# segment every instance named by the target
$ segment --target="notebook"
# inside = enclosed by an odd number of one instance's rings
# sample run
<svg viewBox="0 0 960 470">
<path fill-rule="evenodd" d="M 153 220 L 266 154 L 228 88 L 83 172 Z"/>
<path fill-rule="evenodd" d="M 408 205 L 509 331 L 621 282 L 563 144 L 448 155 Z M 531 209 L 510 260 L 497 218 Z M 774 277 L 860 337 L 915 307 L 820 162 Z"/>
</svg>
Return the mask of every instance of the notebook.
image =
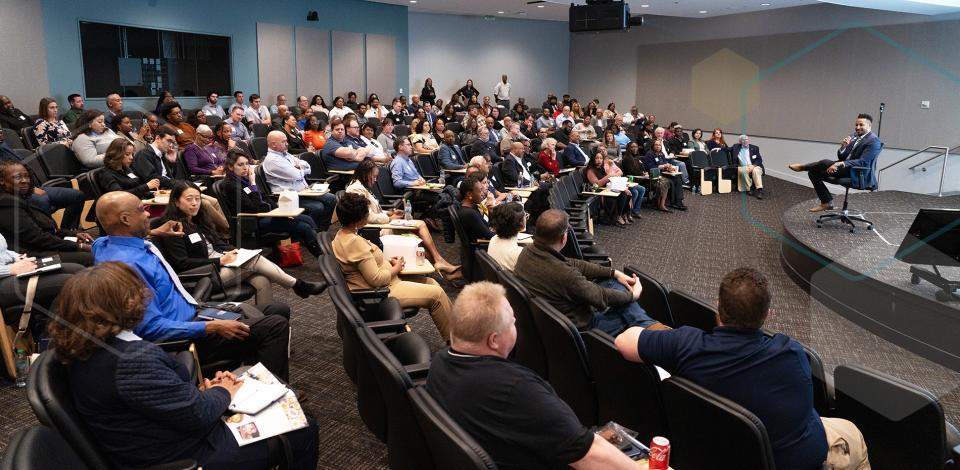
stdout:
<svg viewBox="0 0 960 470">
<path fill-rule="evenodd" d="M 37 269 L 29 272 L 18 274 L 17 277 L 19 278 L 32 276 L 41 273 L 57 270 L 61 268 L 61 261 L 59 255 L 46 256 L 48 257 L 37 258 L 36 261 Z"/>
</svg>

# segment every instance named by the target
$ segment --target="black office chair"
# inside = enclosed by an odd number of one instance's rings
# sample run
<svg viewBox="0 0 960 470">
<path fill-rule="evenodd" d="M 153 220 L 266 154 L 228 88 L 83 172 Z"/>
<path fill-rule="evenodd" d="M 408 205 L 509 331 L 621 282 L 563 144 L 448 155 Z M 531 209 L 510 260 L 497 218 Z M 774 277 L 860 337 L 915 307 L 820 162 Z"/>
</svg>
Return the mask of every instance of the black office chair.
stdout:
<svg viewBox="0 0 960 470">
<path fill-rule="evenodd" d="M 0 132 L 3 132 L 4 136 L 4 140 L 7 145 L 13 150 L 22 149 L 26 150 L 30 150 L 32 149 L 27 149 L 19 133 L 15 130 L 6 128 L 1 128 Z"/>
<path fill-rule="evenodd" d="M 362 328 L 357 330 L 362 352 L 378 385 L 386 407 L 387 415 L 386 441 L 388 449 L 388 462 L 391 469 L 400 470 L 429 470 L 433 468 L 426 442 L 414 415 L 413 407 L 407 397 L 407 390 L 424 381 L 429 368 L 429 349 L 424 341 L 419 347 L 424 348 L 427 360 L 423 363 L 404 366 L 394 355 L 385 343 L 378 339 L 369 329 Z M 405 335 L 416 335 L 414 332 Z"/>
<path fill-rule="evenodd" d="M 623 358 L 614 343 L 614 338 L 600 330 L 594 329 L 581 334 L 588 354 L 589 367 L 596 385 L 598 409 L 598 424 L 613 421 L 639 433 L 639 440 L 645 443 L 650 442 L 654 436 L 669 436 L 660 387 L 660 377 L 654 365 L 630 362 Z"/>
<path fill-rule="evenodd" d="M 586 261 L 609 267 L 612 266 L 612 260 L 607 253 L 595 246 L 582 246 L 579 242 L 578 235 L 571 226 L 567 226 L 567 242 L 561 250 L 561 254 L 567 257 Z"/>
<path fill-rule="evenodd" d="M 533 298 L 531 303 L 534 322 L 544 344 L 549 346 L 546 356 L 549 372 L 548 379 L 560 398 L 568 404 L 585 426 L 597 424 L 597 397 L 594 382 L 590 372 L 586 349 L 579 332 L 573 323 L 564 315 L 542 298 Z"/>
<path fill-rule="evenodd" d="M 434 180 L 440 176 L 440 169 L 437 157 L 438 150 L 428 154 L 416 154 L 415 159 L 415 163 L 422 177 L 426 180 Z"/>
<path fill-rule="evenodd" d="M 27 126 L 20 129 L 20 132 L 22 140 L 27 149 L 33 150 L 40 147 L 39 141 L 34 133 L 34 126 Z"/>
<path fill-rule="evenodd" d="M 670 309 L 677 327 L 682 326 L 690 326 L 698 328 L 708 333 L 713 331 L 713 328 L 717 326 L 717 312 L 715 308 L 698 298 L 681 290 L 671 290 L 668 294 L 668 298 Z"/>
<path fill-rule="evenodd" d="M 691 179 L 694 185 L 700 187 L 700 194 L 710 194 L 714 192 L 713 183 L 717 178 L 711 178 L 707 173 L 709 169 L 714 168 L 711 164 L 710 159 L 707 153 L 703 151 L 695 151 L 690 153 L 688 163 L 688 170 Z"/>
<path fill-rule="evenodd" d="M 476 241 L 469 238 L 460 220 L 458 211 L 460 204 L 448 206 L 448 212 L 456 234 L 456 238 L 459 240 L 461 248 L 460 254 L 461 270 L 467 283 L 474 282 L 482 277 L 482 274 L 475 258 L 475 253 L 480 246 Z"/>
<path fill-rule="evenodd" d="M 410 135 L 410 131 L 409 122 L 402 125 L 397 125 L 394 129 L 394 133 L 398 139 L 399 138 L 406 137 Z"/>
<path fill-rule="evenodd" d="M 509 271 L 503 270 L 498 273 L 499 282 L 505 287 L 507 299 L 513 309 L 516 322 L 517 336 L 516 344 L 512 352 L 512 360 L 519 364 L 523 365 L 537 373 L 543 380 L 548 378 L 548 367 L 545 347 L 533 318 L 533 314 L 530 303 L 532 296 L 517 278 Z"/>
<path fill-rule="evenodd" d="M 70 180 L 75 178 L 87 171 L 72 150 L 61 144 L 55 143 L 41 146 L 38 151 L 41 160 L 48 170 L 48 174 L 50 178 L 62 178 L 66 180 Z"/>
<path fill-rule="evenodd" d="M 654 278 L 646 274 L 636 267 L 632 265 L 628 265 L 624 267 L 624 273 L 628 275 L 637 275 L 640 282 L 643 288 L 638 303 L 646 312 L 650 317 L 664 324 L 672 327 L 676 326 L 671 310 L 668 295 L 668 290 L 664 285 Z"/>
<path fill-rule="evenodd" d="M 836 394 L 837 416 L 849 420 L 855 424 L 863 435 L 868 448 L 872 467 L 878 470 L 893 469 L 943 469 L 953 458 L 951 451 L 958 443 L 957 431 L 952 425 L 945 423 L 943 410 L 937 398 L 928 391 L 910 383 L 865 367 L 840 365 L 834 371 Z"/>
<path fill-rule="evenodd" d="M 856 233 L 856 222 L 867 223 L 867 230 L 873 230 L 875 225 L 872 221 L 867 220 L 864 213 L 851 211 L 848 206 L 850 189 L 864 190 L 873 192 L 877 190 L 876 167 L 879 157 L 873 159 L 869 166 L 855 166 L 849 168 L 851 175 L 844 177 L 831 176 L 824 179 L 825 182 L 845 187 L 843 204 L 841 210 L 831 210 L 817 218 L 817 227 L 821 228 L 824 221 L 839 220 L 843 223 L 850 225 L 850 233 Z M 854 184 L 852 176 L 853 172 L 859 175 L 858 182 Z M 875 184 L 865 184 L 866 179 L 871 179 Z M 881 151 L 884 144 L 881 143 Z"/>
<path fill-rule="evenodd" d="M 441 469 L 474 470 L 496 470 L 497 466 L 492 459 L 472 437 L 464 431 L 442 408 L 423 387 L 416 387 L 408 390 L 407 395 L 431 455 L 434 468 Z"/>
<path fill-rule="evenodd" d="M 221 178 L 211 184 L 211 192 L 217 200 L 227 219 L 230 227 L 232 245 L 242 248 L 250 249 L 263 248 L 273 248 L 279 241 L 291 238 L 290 234 L 286 232 L 260 232 L 258 218 L 254 216 L 239 216 L 238 202 L 234 196 L 224 193 L 225 180 Z"/>
<path fill-rule="evenodd" d="M 253 154 L 254 158 L 261 161 L 265 158 L 268 150 L 267 141 L 266 137 L 253 137 L 250 141 L 250 147 Z"/>
<path fill-rule="evenodd" d="M 666 413 L 670 429 L 671 453 L 671 466 L 678 468 L 729 470 L 749 469 L 754 470 L 774 470 L 775 464 L 772 447 L 764 425 L 754 414 L 737 404 L 683 378 L 674 376 L 665 380 L 661 384 Z M 736 458 L 724 458 L 719 456 L 732 456 L 731 449 L 736 449 Z"/>
<path fill-rule="evenodd" d="M 483 250 L 477 250 L 475 253 L 477 264 L 484 280 L 495 283 L 499 283 L 499 273 L 502 269 L 498 262 L 487 252 Z"/>
</svg>

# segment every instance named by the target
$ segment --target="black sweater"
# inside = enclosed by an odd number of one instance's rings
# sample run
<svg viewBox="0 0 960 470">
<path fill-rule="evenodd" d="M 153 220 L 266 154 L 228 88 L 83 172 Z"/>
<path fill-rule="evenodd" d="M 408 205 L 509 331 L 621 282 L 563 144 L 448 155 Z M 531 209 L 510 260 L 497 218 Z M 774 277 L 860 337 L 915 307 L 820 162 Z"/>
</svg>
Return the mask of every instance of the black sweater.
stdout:
<svg viewBox="0 0 960 470">
<path fill-rule="evenodd" d="M 97 184 L 104 193 L 115 191 L 124 191 L 132 193 L 141 199 L 149 199 L 151 196 L 151 191 L 147 184 L 147 180 L 142 180 L 136 176 L 132 169 L 128 168 L 124 168 L 120 170 L 116 170 L 104 167 L 103 169 L 98 171 L 96 176 Z"/>
<path fill-rule="evenodd" d="M 69 231 L 62 231 L 58 229 L 55 221 L 48 215 L 31 207 L 26 199 L 7 193 L 0 193 L 0 232 L 9 243 L 9 249 L 21 253 L 26 252 L 32 255 L 45 253 L 68 252 L 77 252 L 79 247 L 78 243 L 64 240 L 63 236 L 72 236 L 76 233 Z"/>
</svg>

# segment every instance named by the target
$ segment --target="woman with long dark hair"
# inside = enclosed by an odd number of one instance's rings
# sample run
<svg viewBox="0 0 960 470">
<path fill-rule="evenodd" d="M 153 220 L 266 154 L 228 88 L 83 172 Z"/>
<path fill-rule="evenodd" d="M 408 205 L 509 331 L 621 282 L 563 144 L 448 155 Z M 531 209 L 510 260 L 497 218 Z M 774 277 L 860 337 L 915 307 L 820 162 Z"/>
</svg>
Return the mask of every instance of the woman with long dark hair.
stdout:
<svg viewBox="0 0 960 470">
<path fill-rule="evenodd" d="M 162 116 L 161 109 L 165 104 L 175 101 L 173 94 L 168 90 L 163 90 L 159 95 L 157 101 L 154 111 L 154 114 L 158 116 Z"/>
<path fill-rule="evenodd" d="M 96 173 L 96 182 L 103 193 L 115 191 L 124 191 L 129 192 L 141 199 L 148 199 L 152 196 L 151 192 L 160 188 L 160 180 L 156 178 L 148 181 L 144 181 L 137 177 L 131 168 L 134 158 L 134 145 L 123 138 L 117 138 L 110 145 L 105 153 L 104 168 Z"/>
<path fill-rule="evenodd" d="M 264 256 L 256 256 L 237 267 L 228 266 L 238 258 L 236 248 L 220 239 L 212 225 L 207 219 L 201 204 L 201 192 L 192 183 L 177 181 L 171 190 L 169 203 L 161 220 L 165 222 L 171 219 L 181 223 L 183 235 L 176 237 L 167 237 L 160 241 L 169 255 L 168 261 L 175 271 L 180 273 L 203 266 L 212 265 L 217 269 L 222 286 L 242 280 L 252 285 L 256 290 L 256 304 L 264 304 L 272 302 L 272 283 L 291 289 L 299 296 L 304 298 L 323 292 L 327 286 L 323 283 L 317 283 L 294 278 Z"/>
<path fill-rule="evenodd" d="M 628 224 L 627 216 L 629 211 L 629 206 L 630 198 L 627 192 L 622 192 L 614 197 L 602 197 L 602 200 L 609 224 L 621 227 Z M 593 156 L 588 163 L 584 170 L 586 181 L 601 188 L 607 185 L 609 178 L 614 175 L 607 175 L 604 165 L 606 154 L 606 149 L 601 145 L 597 149 Z"/>
<path fill-rule="evenodd" d="M 60 119 L 58 115 L 58 104 L 51 98 L 45 97 L 40 100 L 38 116 L 33 129 L 34 135 L 40 145 L 55 143 L 61 143 L 68 147 L 72 145 L 71 133 L 65 122 Z"/>
<path fill-rule="evenodd" d="M 427 103 L 434 104 L 436 99 L 436 92 L 434 88 L 432 78 L 426 78 L 419 97 L 422 103 Z"/>
</svg>

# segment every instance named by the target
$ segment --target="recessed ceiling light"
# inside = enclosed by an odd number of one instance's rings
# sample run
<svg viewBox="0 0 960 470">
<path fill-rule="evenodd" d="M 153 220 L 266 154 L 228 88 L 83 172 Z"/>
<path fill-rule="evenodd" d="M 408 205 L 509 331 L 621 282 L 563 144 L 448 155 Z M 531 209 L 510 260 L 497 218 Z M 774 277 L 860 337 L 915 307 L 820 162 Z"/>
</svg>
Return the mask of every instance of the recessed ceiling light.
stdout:
<svg viewBox="0 0 960 470">
<path fill-rule="evenodd" d="M 409 0 L 409 3 L 414 4 L 418 3 L 417 2 L 417 0 Z"/>
<path fill-rule="evenodd" d="M 761 3 L 761 6 L 769 6 L 772 4 L 768 3 Z"/>
<path fill-rule="evenodd" d="M 647 4 L 643 4 L 642 3 L 641 8 L 647 8 L 650 6 Z"/>
<path fill-rule="evenodd" d="M 706 10 L 700 10 L 699 13 L 701 14 L 705 14 L 709 12 Z"/>
<path fill-rule="evenodd" d="M 537 5 L 538 8 L 543 8 L 546 6 L 542 5 Z"/>
<path fill-rule="evenodd" d="M 504 14 L 504 11 L 499 11 L 496 13 L 500 14 Z"/>
</svg>

